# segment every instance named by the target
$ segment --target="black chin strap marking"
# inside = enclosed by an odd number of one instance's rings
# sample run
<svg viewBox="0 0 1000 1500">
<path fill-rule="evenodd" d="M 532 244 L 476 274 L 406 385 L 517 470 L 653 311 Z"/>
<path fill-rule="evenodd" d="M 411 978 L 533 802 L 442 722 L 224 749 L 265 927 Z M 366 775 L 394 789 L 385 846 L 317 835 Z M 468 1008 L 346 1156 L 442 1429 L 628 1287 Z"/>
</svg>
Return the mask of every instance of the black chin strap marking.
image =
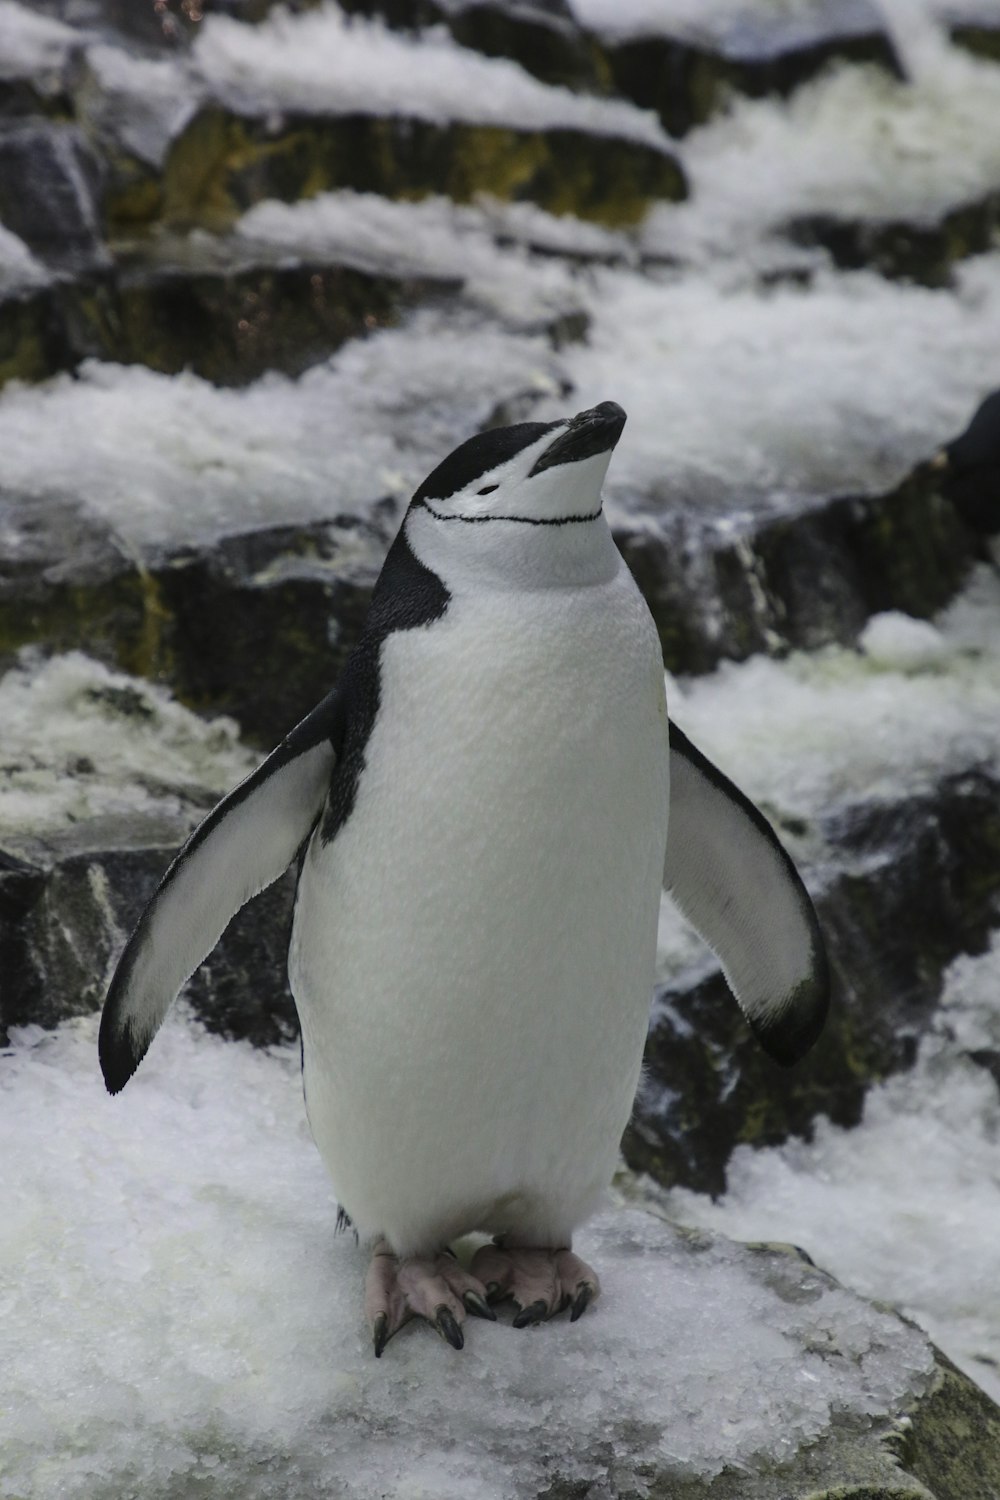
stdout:
<svg viewBox="0 0 1000 1500">
<path fill-rule="evenodd" d="M 469 516 L 454 514 L 443 514 L 433 509 L 426 498 L 417 503 L 427 510 L 437 520 L 447 522 L 457 521 L 466 524 L 478 524 L 496 521 L 510 521 L 535 526 L 545 526 L 554 527 L 587 522 L 597 519 L 601 514 L 601 508 L 592 513 L 578 514 L 553 518 L 544 518 L 514 515 L 481 515 Z"/>
</svg>

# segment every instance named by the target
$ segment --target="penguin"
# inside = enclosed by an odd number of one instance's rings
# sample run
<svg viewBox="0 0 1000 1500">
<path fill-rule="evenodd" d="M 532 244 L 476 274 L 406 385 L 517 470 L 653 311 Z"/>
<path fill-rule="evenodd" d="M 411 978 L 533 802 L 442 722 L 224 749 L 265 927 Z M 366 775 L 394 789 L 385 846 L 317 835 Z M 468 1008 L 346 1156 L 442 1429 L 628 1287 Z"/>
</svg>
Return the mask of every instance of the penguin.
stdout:
<svg viewBox="0 0 1000 1500">
<path fill-rule="evenodd" d="M 639 1080 L 653 983 L 659 898 L 664 888 L 720 959 L 729 985 L 765 1051 L 790 1066 L 817 1040 L 828 1008 L 829 972 L 816 912 L 791 860 L 764 816 L 668 719 L 661 649 L 652 617 L 614 542 L 602 509 L 601 484 L 627 418 L 609 401 L 568 418 L 483 432 L 460 445 L 416 490 L 378 579 L 360 638 L 338 685 L 200 825 L 174 859 L 124 949 L 103 1010 L 98 1051 L 108 1091 L 118 1093 L 136 1070 L 175 995 L 240 907 L 300 857 L 288 972 L 300 1020 L 306 1114 L 341 1207 L 372 1251 L 363 1303 L 376 1357 L 409 1318 L 424 1317 L 455 1349 L 463 1346 L 466 1313 L 496 1321 L 495 1303 L 512 1298 L 518 1328 L 568 1310 L 575 1321 L 600 1292 L 599 1274 L 572 1251 L 572 1236 L 607 1190 Z M 464 1268 L 450 1245 L 475 1230 L 491 1237 Z"/>
</svg>

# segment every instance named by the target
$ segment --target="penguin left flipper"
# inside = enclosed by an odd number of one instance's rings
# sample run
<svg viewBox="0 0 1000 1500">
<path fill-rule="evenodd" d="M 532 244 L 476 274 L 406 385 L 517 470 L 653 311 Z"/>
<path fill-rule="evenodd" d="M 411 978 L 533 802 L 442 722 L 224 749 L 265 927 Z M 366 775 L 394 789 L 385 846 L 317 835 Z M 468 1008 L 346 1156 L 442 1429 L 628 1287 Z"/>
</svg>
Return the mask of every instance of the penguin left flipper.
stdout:
<svg viewBox="0 0 1000 1500">
<path fill-rule="evenodd" d="M 829 1004 L 829 967 L 814 906 L 792 862 L 766 817 L 670 722 L 670 812 L 663 884 L 684 916 L 720 959 L 724 974 L 757 1039 L 772 1058 L 788 1067 L 809 1050 L 822 1031 Z"/>
<path fill-rule="evenodd" d="M 215 945 L 231 918 L 249 899 L 277 879 L 289 865 L 321 813 L 334 764 L 343 741 L 345 711 L 342 692 L 334 691 L 294 728 L 260 766 L 216 806 L 190 836 L 166 872 L 123 952 L 109 988 L 100 1026 L 99 1056 L 108 1092 L 118 1093 L 136 1070 L 177 992 Z"/>
</svg>

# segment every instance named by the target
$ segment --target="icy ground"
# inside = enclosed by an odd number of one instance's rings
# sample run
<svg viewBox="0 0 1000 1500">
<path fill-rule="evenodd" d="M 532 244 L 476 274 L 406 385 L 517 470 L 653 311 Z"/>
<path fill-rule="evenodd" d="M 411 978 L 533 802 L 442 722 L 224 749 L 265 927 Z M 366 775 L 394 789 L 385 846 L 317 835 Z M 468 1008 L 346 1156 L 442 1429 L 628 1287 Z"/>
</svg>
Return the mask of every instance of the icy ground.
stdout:
<svg viewBox="0 0 1000 1500">
<path fill-rule="evenodd" d="M 4 1340 L 17 1357 L 0 1366 L 0 1447 L 4 1493 L 28 1500 L 119 1500 L 123 1496 L 196 1495 L 208 1500 L 338 1496 L 369 1500 L 386 1495 L 519 1500 L 557 1475 L 596 1482 L 641 1460 L 674 1472 L 708 1474 L 764 1456 L 780 1460 L 839 1420 L 876 1415 L 924 1384 L 930 1355 L 922 1335 L 806 1270 L 803 1294 L 783 1295 L 769 1284 L 768 1264 L 725 1244 L 693 1245 L 648 1214 L 619 1208 L 596 1219 L 577 1241 L 600 1268 L 606 1295 L 576 1326 L 563 1318 L 527 1331 L 473 1321 L 460 1354 L 423 1326 L 409 1325 L 375 1362 L 361 1314 L 362 1254 L 347 1235 L 334 1240 L 330 1188 L 304 1122 L 297 1047 L 266 1054 L 205 1035 L 180 1013 L 171 1016 L 127 1094 L 107 1098 L 95 1068 L 96 1017 L 66 1024 L 55 1035 L 30 1027 L 18 1032 L 0 1071 L 2 1113 L 17 1122 L 18 1149 L 6 1158 L 0 1263 L 20 1269 L 3 1294 Z"/>
</svg>

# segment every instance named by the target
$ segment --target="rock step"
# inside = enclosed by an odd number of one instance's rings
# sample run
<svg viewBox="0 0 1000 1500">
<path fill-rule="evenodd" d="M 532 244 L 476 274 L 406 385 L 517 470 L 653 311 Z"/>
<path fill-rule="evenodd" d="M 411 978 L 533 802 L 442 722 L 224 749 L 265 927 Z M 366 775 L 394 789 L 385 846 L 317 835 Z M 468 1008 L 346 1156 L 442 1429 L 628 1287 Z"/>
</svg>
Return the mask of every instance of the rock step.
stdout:
<svg viewBox="0 0 1000 1500">
<path fill-rule="evenodd" d="M 56 652 L 80 646 L 105 663 L 169 685 L 183 702 L 202 711 L 231 713 L 252 742 L 268 748 L 310 709 L 339 673 L 357 638 L 375 580 L 400 516 L 388 499 L 367 522 L 349 516 L 299 527 L 272 527 L 138 561 L 105 526 L 69 501 L 0 495 L 0 517 L 11 545 L 0 565 L 0 662 L 28 643 Z M 721 660 L 836 642 L 853 645 L 871 614 L 892 609 L 927 618 L 952 599 L 975 560 L 980 544 L 940 492 L 940 473 L 926 464 L 897 489 L 880 497 L 836 498 L 793 515 L 765 519 L 741 536 L 665 520 L 659 532 L 623 522 L 615 537 L 654 615 L 668 670 L 678 675 L 710 672 Z"/>
<path fill-rule="evenodd" d="M 946 287 L 952 284 L 954 266 L 960 260 L 993 249 L 1000 236 L 1000 192 L 991 192 L 976 200 L 949 208 L 935 221 L 860 220 L 824 215 L 800 217 L 783 226 L 782 232 L 799 245 L 825 247 L 839 270 L 871 269 L 886 277 L 911 280 L 930 287 Z"/>
<path fill-rule="evenodd" d="M 770 1062 L 751 1036 L 719 972 L 692 974 L 660 988 L 654 1002 L 646 1055 L 647 1076 L 622 1146 L 629 1165 L 668 1186 L 678 1184 L 717 1195 L 725 1191 L 727 1162 L 736 1145 L 770 1146 L 792 1135 L 808 1135 L 819 1114 L 842 1126 L 857 1125 L 870 1084 L 911 1065 L 940 997 L 944 970 L 959 953 L 984 951 L 1000 916 L 1000 783 L 993 774 L 974 770 L 944 778 L 932 792 L 892 803 L 861 803 L 824 820 L 835 866 L 831 879 L 815 894 L 834 973 L 834 1001 L 825 1032 L 810 1055 L 790 1071 Z"/>
<path fill-rule="evenodd" d="M 133 816 L 74 825 L 47 842 L 5 843 L 0 849 L 0 954 L 5 976 L 0 996 L 0 1045 L 10 1026 L 32 1024 L 53 1027 L 72 1016 L 89 1013 L 102 1007 L 110 975 L 128 935 L 196 818 Z M 216 1031 L 264 1045 L 296 1036 L 299 1027 L 284 973 L 297 874 L 293 869 L 236 917 L 185 991 L 198 1014 Z"/>
<path fill-rule="evenodd" d="M 654 200 L 682 200 L 688 189 L 679 161 L 667 150 L 650 143 L 564 128 L 540 130 L 357 114 L 337 116 L 240 114 L 214 106 L 199 111 L 172 144 L 165 165 L 161 199 L 152 214 L 144 201 L 137 213 L 132 194 L 109 188 L 109 213 L 113 231 L 125 233 L 156 216 L 173 226 L 225 229 L 254 204 L 273 197 L 288 202 L 340 187 L 373 192 L 392 198 L 417 198 L 437 193 L 465 203 L 482 191 L 504 200 L 530 201 L 545 209 L 615 226 L 635 224 Z"/>
<path fill-rule="evenodd" d="M 38 380 L 92 357 L 119 363 L 137 363 L 170 375 L 187 369 L 221 386 L 244 386 L 273 368 L 293 377 L 333 353 L 346 341 L 397 323 L 405 310 L 429 299 L 460 293 L 461 283 L 447 277 L 395 277 L 344 265 L 273 258 L 257 264 L 235 254 L 233 264 L 201 267 L 133 256 L 102 276 L 62 281 L 0 300 L 0 386 L 9 379 Z"/>
<path fill-rule="evenodd" d="M 680 137 L 723 107 L 731 91 L 757 97 L 769 94 L 787 95 L 834 60 L 874 63 L 901 77 L 901 65 L 877 7 L 862 0 L 834 0 L 806 15 L 747 13 L 728 25 L 707 16 L 703 25 L 669 34 L 660 32 L 621 37 L 593 32 L 577 23 L 568 5 L 474 3 L 462 6 L 442 5 L 432 0 L 342 0 L 342 10 L 382 19 L 391 27 L 414 30 L 444 24 L 458 42 L 485 55 L 509 58 L 546 83 L 595 92 L 616 93 L 643 108 L 656 110 L 667 132 Z"/>
</svg>

